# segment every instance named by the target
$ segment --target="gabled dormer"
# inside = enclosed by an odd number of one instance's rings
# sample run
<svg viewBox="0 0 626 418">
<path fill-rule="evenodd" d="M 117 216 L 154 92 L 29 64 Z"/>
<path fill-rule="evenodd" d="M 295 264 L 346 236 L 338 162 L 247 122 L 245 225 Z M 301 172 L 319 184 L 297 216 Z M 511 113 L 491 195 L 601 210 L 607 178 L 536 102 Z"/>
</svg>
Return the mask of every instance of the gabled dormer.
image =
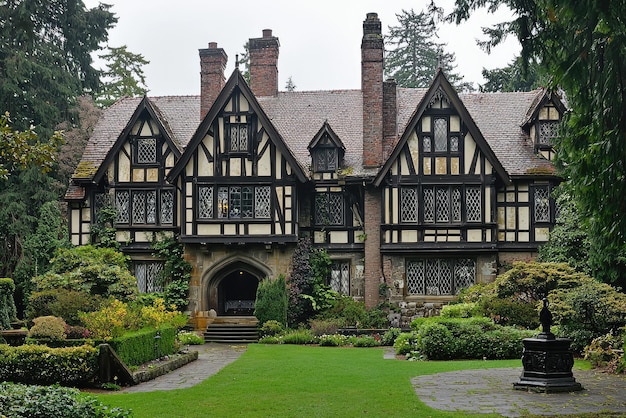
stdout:
<svg viewBox="0 0 626 418">
<path fill-rule="evenodd" d="M 336 178 L 337 173 L 342 167 L 342 163 L 345 152 L 345 148 L 341 140 L 332 129 L 327 120 L 309 144 L 308 149 L 311 156 L 311 168 L 314 179 L 321 179 Z"/>
<path fill-rule="evenodd" d="M 543 94 L 538 96 L 536 100 L 529 109 L 522 127 L 529 135 L 534 145 L 535 153 L 540 154 L 548 160 L 553 160 L 555 155 L 554 145 L 554 141 L 559 135 L 561 121 L 566 109 L 565 105 L 555 93 L 545 90 Z"/>
</svg>

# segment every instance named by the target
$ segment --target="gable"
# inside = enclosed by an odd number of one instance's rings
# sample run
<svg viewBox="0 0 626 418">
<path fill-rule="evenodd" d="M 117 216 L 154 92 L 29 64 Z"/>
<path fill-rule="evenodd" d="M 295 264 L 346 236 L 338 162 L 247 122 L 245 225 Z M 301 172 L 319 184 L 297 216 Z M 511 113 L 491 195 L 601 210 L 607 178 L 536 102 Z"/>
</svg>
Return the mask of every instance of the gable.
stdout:
<svg viewBox="0 0 626 418">
<path fill-rule="evenodd" d="M 306 178 L 305 172 L 293 155 L 282 138 L 258 103 L 238 69 L 235 69 L 206 116 L 192 137 L 178 163 L 167 177 L 171 182 L 183 173 L 190 175 L 233 175 L 252 174 L 256 170 L 275 163 L 277 158 L 284 158 L 287 164 L 289 175 L 293 174 L 298 180 L 304 182 Z M 225 173 L 222 163 L 232 156 L 241 157 L 241 166 L 233 172 Z M 279 152 L 279 157 L 272 157 L 266 152 L 270 143 Z M 260 150 L 255 156 L 254 149 Z"/>
<path fill-rule="evenodd" d="M 509 177 L 488 144 L 454 89 L 450 84 L 443 73 L 439 71 L 432 84 L 417 106 L 396 146 L 374 180 L 374 184 L 378 187 L 393 167 L 396 174 L 402 174 L 403 170 L 397 165 L 402 163 L 406 173 L 421 175 L 451 175 L 474 174 L 494 170 L 503 181 L 508 182 Z"/>
</svg>

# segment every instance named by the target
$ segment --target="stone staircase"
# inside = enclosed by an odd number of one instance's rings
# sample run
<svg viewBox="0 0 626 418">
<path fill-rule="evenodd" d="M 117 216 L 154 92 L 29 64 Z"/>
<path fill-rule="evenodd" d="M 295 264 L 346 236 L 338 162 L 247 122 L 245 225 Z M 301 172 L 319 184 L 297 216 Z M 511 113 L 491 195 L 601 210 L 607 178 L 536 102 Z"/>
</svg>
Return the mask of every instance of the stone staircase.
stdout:
<svg viewBox="0 0 626 418">
<path fill-rule="evenodd" d="M 213 322 L 208 325 L 204 333 L 205 342 L 209 342 L 235 344 L 241 344 L 254 343 L 258 342 L 258 329 L 257 327 L 258 321 L 255 317 L 245 316 L 222 316 L 216 318 Z"/>
</svg>

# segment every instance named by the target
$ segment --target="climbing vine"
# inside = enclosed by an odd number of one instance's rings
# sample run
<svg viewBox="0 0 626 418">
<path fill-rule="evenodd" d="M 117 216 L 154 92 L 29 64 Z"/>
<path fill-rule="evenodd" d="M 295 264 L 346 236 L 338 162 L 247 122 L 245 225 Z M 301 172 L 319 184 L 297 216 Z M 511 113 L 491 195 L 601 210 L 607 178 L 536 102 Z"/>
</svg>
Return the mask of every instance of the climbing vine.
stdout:
<svg viewBox="0 0 626 418">
<path fill-rule="evenodd" d="M 178 310 L 184 311 L 188 304 L 189 281 L 191 277 L 192 265 L 183 258 L 184 246 L 174 237 L 167 237 L 160 235 L 152 244 L 153 255 L 166 261 L 160 278 L 164 291 L 164 296 L 166 305 L 175 305 Z"/>
</svg>

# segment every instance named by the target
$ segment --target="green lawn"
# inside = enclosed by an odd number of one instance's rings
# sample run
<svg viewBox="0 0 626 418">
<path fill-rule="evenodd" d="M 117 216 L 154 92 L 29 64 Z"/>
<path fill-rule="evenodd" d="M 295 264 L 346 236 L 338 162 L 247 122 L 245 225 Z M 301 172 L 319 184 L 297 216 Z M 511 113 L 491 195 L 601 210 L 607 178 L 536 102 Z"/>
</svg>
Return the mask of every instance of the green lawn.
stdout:
<svg viewBox="0 0 626 418">
<path fill-rule="evenodd" d="M 447 413 L 431 409 L 418 400 L 411 387 L 410 378 L 419 375 L 465 369 L 520 366 L 520 360 L 490 361 L 413 362 L 383 359 L 383 350 L 367 348 L 337 348 L 289 345 L 250 345 L 247 351 L 236 361 L 202 383 L 192 388 L 164 392 L 103 394 L 98 396 L 103 403 L 113 406 L 131 408 L 135 417 L 361 417 L 365 415 L 376 417 L 458 417 L 459 413 Z"/>
</svg>

